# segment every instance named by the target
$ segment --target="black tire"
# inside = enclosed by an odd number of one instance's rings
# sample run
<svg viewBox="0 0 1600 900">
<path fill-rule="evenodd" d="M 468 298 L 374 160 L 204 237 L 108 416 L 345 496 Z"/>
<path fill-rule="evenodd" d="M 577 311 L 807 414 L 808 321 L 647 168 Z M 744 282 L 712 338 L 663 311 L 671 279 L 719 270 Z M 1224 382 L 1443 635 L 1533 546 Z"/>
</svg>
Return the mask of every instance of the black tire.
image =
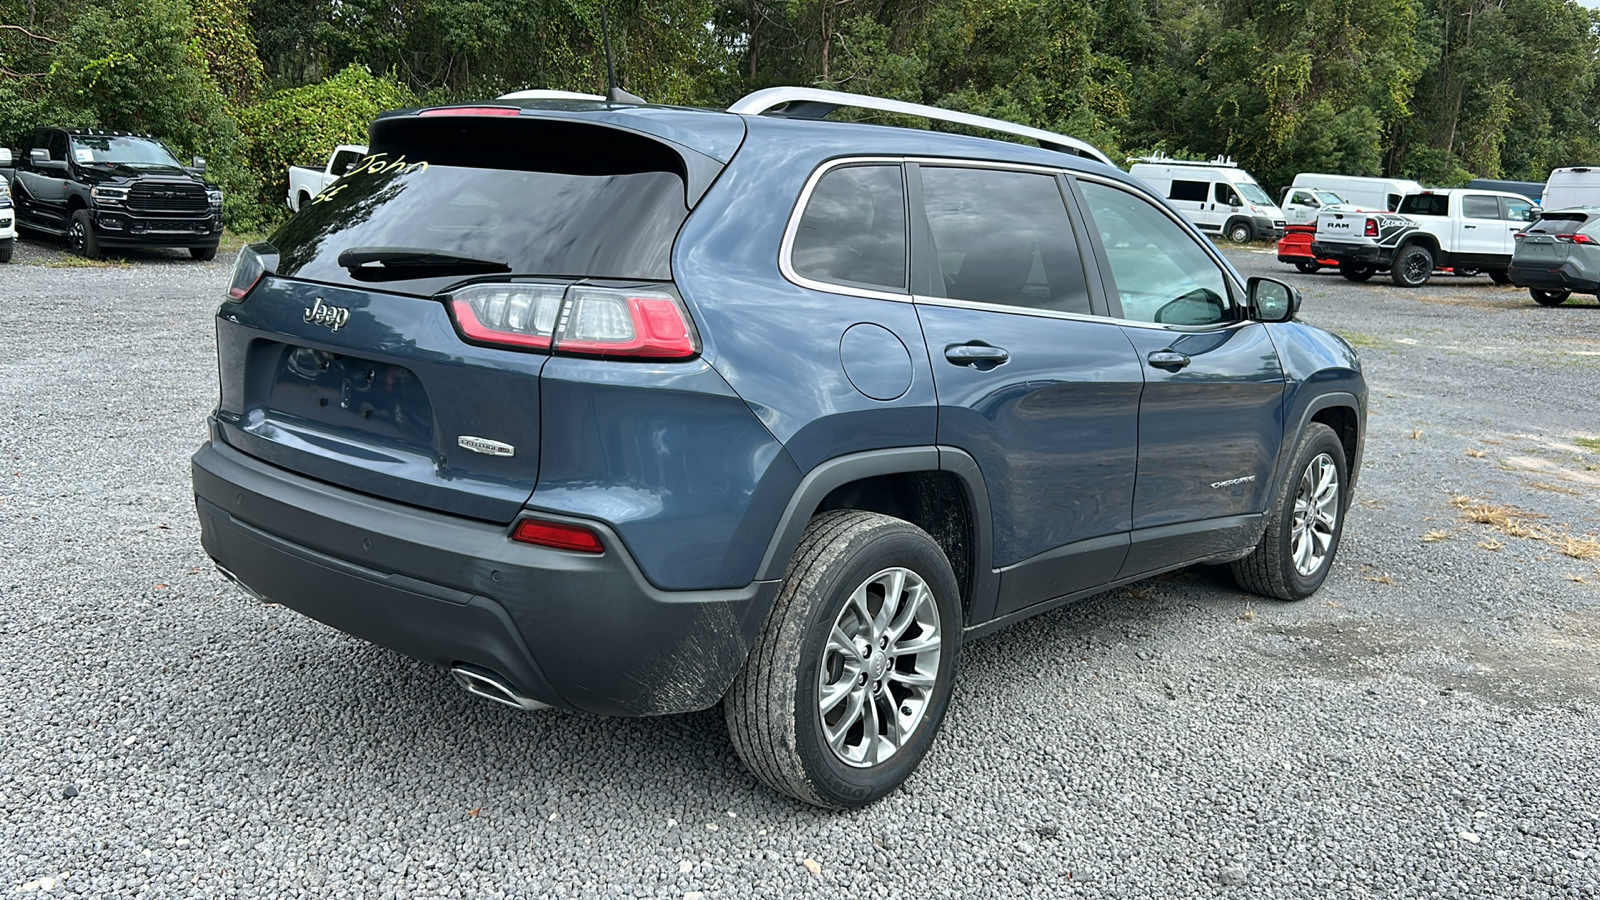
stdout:
<svg viewBox="0 0 1600 900">
<path fill-rule="evenodd" d="M 1512 282 L 1508 271 L 1503 269 L 1492 269 L 1486 271 L 1492 281 L 1497 285 L 1508 285 Z"/>
<path fill-rule="evenodd" d="M 768 615 L 744 667 L 722 702 L 732 744 L 747 768 L 768 787 L 806 802 L 831 809 L 865 806 L 893 791 L 915 770 L 938 731 L 948 705 L 961 638 L 960 600 L 953 572 L 941 549 L 925 532 L 908 522 L 875 513 L 845 510 L 820 513 L 809 524 L 786 573 L 784 586 Z M 907 624 L 873 659 L 868 652 L 839 653 L 829 637 L 840 631 L 856 640 L 863 633 L 850 627 L 868 621 L 854 615 L 851 597 L 861 590 L 869 606 L 879 579 L 903 571 L 916 576 L 931 593 L 900 592 L 905 609 L 921 610 L 931 626 Z M 867 737 L 868 708 L 875 725 L 884 711 L 879 702 L 891 703 L 894 721 L 920 703 L 908 732 L 896 745 L 894 735 L 885 735 L 881 745 Z M 927 637 L 909 662 L 932 671 L 932 685 L 913 690 L 895 676 L 912 676 L 904 667 L 908 657 L 883 652 L 887 647 L 912 646 Z M 843 756 L 859 723 L 863 756 L 876 746 L 889 751 L 880 761 L 848 763 Z M 826 677 L 834 679 L 836 705 L 823 709 Z M 825 727 L 834 728 L 845 751 L 836 752 L 825 734 Z"/>
<path fill-rule="evenodd" d="M 1402 248 L 1393 260 L 1390 271 L 1390 277 L 1394 284 L 1403 287 L 1418 287 L 1425 284 L 1431 276 L 1434 265 L 1434 257 L 1427 247 L 1417 244 L 1412 244 Z"/>
<path fill-rule="evenodd" d="M 1297 261 L 1294 265 L 1301 273 L 1308 274 L 1314 274 L 1320 271 L 1321 266 L 1315 262 L 1307 261 Z"/>
<path fill-rule="evenodd" d="M 0 242 L 0 263 L 9 263 L 12 258 L 14 250 L 15 239 L 7 239 Z"/>
<path fill-rule="evenodd" d="M 1364 282 L 1370 279 L 1375 273 L 1375 268 L 1369 264 L 1361 263 L 1340 263 L 1339 270 L 1341 276 L 1353 282 Z"/>
<path fill-rule="evenodd" d="M 215 258 L 219 249 L 215 246 L 207 247 L 189 247 L 189 253 L 193 259 L 201 261 L 209 261 Z"/>
<path fill-rule="evenodd" d="M 1343 445 L 1331 428 L 1319 423 L 1311 423 L 1300 437 L 1285 477 L 1274 489 L 1265 529 L 1256 548 L 1247 556 L 1231 564 L 1232 575 L 1240 587 L 1261 595 L 1289 601 L 1304 599 L 1312 594 L 1322 585 L 1336 556 L 1348 505 L 1348 468 Z M 1309 571 L 1302 571 L 1296 560 L 1296 537 L 1303 523 L 1297 519 L 1297 502 L 1306 491 L 1304 485 L 1313 465 L 1321 472 L 1326 472 L 1325 464 L 1331 467 L 1337 480 L 1330 499 L 1333 521 L 1320 556 L 1308 555 Z M 1324 495 L 1319 479 L 1310 481 L 1313 502 Z M 1302 535 L 1314 550 L 1320 543 L 1315 534 Z M 1326 515 L 1328 509 L 1325 503 L 1318 510 Z"/>
<path fill-rule="evenodd" d="M 1473 267 L 1455 267 L 1453 270 L 1456 275 L 1462 277 L 1474 277 L 1482 273 L 1481 270 Z"/>
<path fill-rule="evenodd" d="M 1570 290 L 1543 290 L 1530 287 L 1529 291 L 1532 298 L 1537 304 L 1547 307 L 1559 306 L 1569 298 L 1571 294 Z"/>
<path fill-rule="evenodd" d="M 308 192 L 302 191 L 298 193 L 296 206 L 294 211 L 298 212 L 306 207 L 312 199 Z"/>
<path fill-rule="evenodd" d="M 81 208 L 73 212 L 69 220 L 67 238 L 69 246 L 75 253 L 90 259 L 99 259 L 103 255 L 99 249 L 88 210 Z"/>
<path fill-rule="evenodd" d="M 1254 228 L 1248 221 L 1239 220 L 1227 224 L 1226 235 L 1231 242 L 1238 244 L 1250 243 L 1254 238 Z"/>
</svg>

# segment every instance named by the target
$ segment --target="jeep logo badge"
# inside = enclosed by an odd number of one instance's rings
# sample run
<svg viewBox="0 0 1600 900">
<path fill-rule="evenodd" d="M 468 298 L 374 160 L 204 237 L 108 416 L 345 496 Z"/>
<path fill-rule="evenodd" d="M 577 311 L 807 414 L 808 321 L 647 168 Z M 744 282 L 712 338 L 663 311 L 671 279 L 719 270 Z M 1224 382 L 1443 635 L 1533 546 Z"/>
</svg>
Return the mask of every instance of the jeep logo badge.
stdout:
<svg viewBox="0 0 1600 900">
<path fill-rule="evenodd" d="M 306 323 L 328 326 L 335 333 L 346 324 L 350 315 L 349 309 L 325 304 L 322 298 L 317 298 L 313 307 L 305 308 L 303 318 Z"/>
</svg>

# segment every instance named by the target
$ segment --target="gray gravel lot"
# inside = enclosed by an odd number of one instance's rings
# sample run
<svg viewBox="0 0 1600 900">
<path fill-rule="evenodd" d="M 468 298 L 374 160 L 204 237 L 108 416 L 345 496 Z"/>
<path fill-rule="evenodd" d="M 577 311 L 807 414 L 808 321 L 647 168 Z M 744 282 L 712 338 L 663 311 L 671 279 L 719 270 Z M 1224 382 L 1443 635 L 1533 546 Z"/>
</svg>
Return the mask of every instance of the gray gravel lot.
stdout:
<svg viewBox="0 0 1600 900">
<path fill-rule="evenodd" d="M 771 795 L 739 768 L 716 711 L 647 721 L 514 712 L 464 695 L 443 672 L 358 642 L 282 608 L 262 608 L 221 581 L 200 549 L 186 465 L 216 394 L 212 317 L 232 263 L 153 252 L 114 267 L 68 267 L 53 245 L 25 241 L 0 277 L 0 706 L 9 731 L 0 748 L 0 892 L 142 897 L 839 897 L 1600 897 L 1600 559 L 1577 559 L 1600 528 L 1600 445 L 1573 441 L 1600 437 L 1600 307 L 1535 308 L 1524 292 L 1475 279 L 1440 279 L 1417 291 L 1296 273 L 1263 250 L 1230 251 L 1246 274 L 1275 274 L 1305 289 L 1304 319 L 1345 334 L 1362 349 L 1373 391 L 1367 463 L 1338 564 L 1321 594 L 1295 605 L 1250 598 L 1208 569 L 1176 573 L 1054 612 L 968 645 L 951 713 L 932 753 L 906 788 L 864 812 L 829 814 Z M 1469 523 L 1451 499 L 1470 506 L 1502 525 Z"/>
</svg>

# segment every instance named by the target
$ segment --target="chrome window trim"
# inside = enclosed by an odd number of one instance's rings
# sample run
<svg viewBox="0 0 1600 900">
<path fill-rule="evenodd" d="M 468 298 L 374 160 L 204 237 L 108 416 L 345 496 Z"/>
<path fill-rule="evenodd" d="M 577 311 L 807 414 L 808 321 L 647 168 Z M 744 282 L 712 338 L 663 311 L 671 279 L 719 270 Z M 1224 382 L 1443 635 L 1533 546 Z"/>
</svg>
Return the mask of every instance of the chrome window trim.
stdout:
<svg viewBox="0 0 1600 900">
<path fill-rule="evenodd" d="M 828 160 L 809 176 L 791 213 L 780 248 L 779 269 L 785 279 L 798 286 L 834 295 L 980 311 L 988 311 L 1070 321 L 1082 321 L 1182 333 L 1208 332 L 1252 323 L 1248 319 L 1203 326 L 1192 326 L 1140 322 L 1120 317 L 1076 313 L 914 294 L 908 291 L 900 292 L 879 291 L 806 278 L 795 271 L 791 262 L 792 245 L 803 213 L 816 186 L 826 174 L 836 168 L 853 165 L 901 165 L 912 163 L 926 167 L 955 167 L 1028 172 L 1057 177 L 1061 175 L 1084 178 L 1149 197 L 1155 197 L 1150 191 L 1129 186 L 1115 180 L 1047 166 L 962 159 L 915 157 L 863 156 Z M 1184 222 L 1178 219 L 1159 201 L 1154 206 L 1182 229 Z M 1227 266 L 1218 264 L 1228 284 L 1238 287 Z M 1219 262 L 1213 248 L 1202 247 L 1215 264 Z M 1230 292 L 1230 308 L 1238 307 Z"/>
</svg>

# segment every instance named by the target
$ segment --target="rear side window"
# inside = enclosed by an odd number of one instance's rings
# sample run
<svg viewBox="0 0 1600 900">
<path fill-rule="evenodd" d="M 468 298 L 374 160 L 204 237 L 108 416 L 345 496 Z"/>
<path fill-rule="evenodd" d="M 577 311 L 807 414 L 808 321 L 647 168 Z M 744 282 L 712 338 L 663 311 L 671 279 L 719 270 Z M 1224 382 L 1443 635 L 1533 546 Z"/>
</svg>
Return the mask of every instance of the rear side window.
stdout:
<svg viewBox="0 0 1600 900">
<path fill-rule="evenodd" d="M 1407 214 L 1445 216 L 1449 214 L 1449 195 L 1437 194 L 1415 194 L 1406 196 L 1401 202 L 1398 211 L 1402 215 Z"/>
<path fill-rule="evenodd" d="M 1499 219 L 1501 213 L 1498 198 L 1479 195 L 1467 195 L 1462 198 L 1462 215 L 1467 218 L 1492 219 Z"/>
<path fill-rule="evenodd" d="M 1091 312 L 1084 271 L 1072 225 L 1055 177 L 1046 174 L 978 169 L 922 167 L 921 171 L 924 203 L 947 298 L 1080 314 Z"/>
<path fill-rule="evenodd" d="M 814 281 L 906 291 L 907 245 L 905 198 L 902 170 L 898 165 L 864 165 L 837 168 L 826 173 L 813 189 L 800 220 L 791 249 L 791 264 L 796 274 Z"/>
<path fill-rule="evenodd" d="M 338 261 L 342 252 L 370 248 L 397 248 L 469 258 L 493 265 L 479 271 L 521 275 L 669 280 L 672 243 L 688 213 L 681 159 L 667 146 L 630 132 L 597 126 L 515 119 L 462 121 L 441 118 L 407 123 L 390 131 L 397 137 L 360 160 L 270 238 L 280 252 L 279 274 L 332 283 L 359 283 L 380 279 L 406 291 L 430 294 L 463 278 L 463 270 L 441 272 L 422 266 L 396 266 L 379 273 L 349 271 Z"/>
<path fill-rule="evenodd" d="M 1208 183 L 1204 182 L 1181 180 L 1174 180 L 1169 195 L 1169 199 L 1188 201 L 1203 202 L 1207 201 Z"/>
</svg>

